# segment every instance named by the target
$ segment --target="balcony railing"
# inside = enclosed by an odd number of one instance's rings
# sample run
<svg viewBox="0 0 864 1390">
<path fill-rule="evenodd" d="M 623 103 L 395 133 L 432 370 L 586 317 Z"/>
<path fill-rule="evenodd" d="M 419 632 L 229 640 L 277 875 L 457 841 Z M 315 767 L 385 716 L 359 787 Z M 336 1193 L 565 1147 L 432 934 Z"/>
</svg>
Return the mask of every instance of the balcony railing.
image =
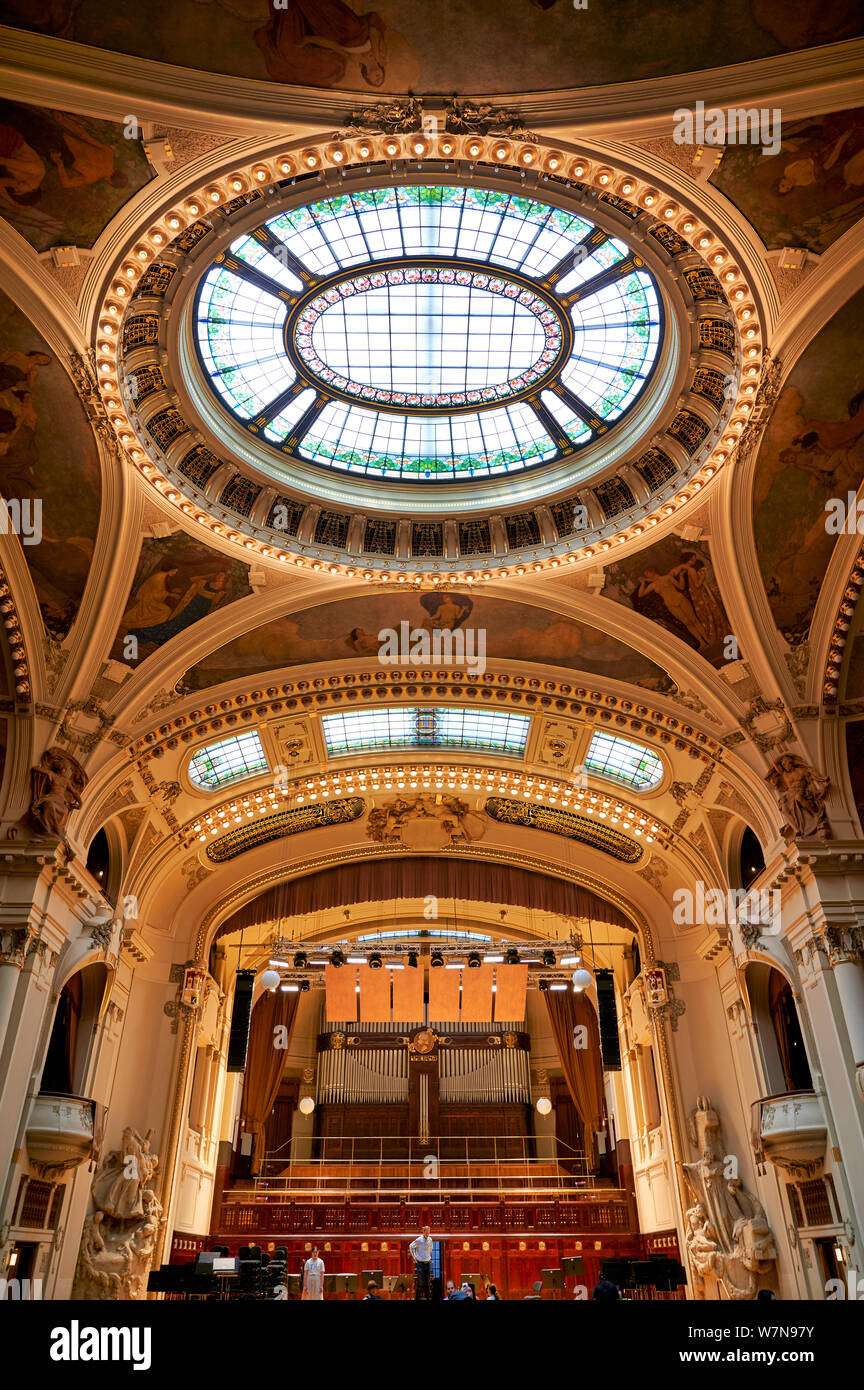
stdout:
<svg viewBox="0 0 864 1390">
<path fill-rule="evenodd" d="M 314 1201 L 336 1196 L 367 1201 L 427 1201 L 517 1198 L 544 1200 L 591 1192 L 597 1186 L 584 1153 L 557 1141 L 556 1156 L 536 1157 L 533 1138 L 513 1136 L 449 1136 L 426 1139 L 392 1136 L 296 1137 L 266 1157 L 259 1174 L 251 1183 L 252 1192 L 269 1200 Z M 248 1199 L 249 1184 L 235 1187 L 236 1200 Z"/>
</svg>

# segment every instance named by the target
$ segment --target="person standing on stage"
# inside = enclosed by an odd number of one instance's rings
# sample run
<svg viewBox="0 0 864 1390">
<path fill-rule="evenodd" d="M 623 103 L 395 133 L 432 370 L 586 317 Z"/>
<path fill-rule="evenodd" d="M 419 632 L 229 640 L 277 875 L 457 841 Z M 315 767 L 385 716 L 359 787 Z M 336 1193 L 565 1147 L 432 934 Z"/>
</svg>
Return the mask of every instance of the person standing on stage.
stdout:
<svg viewBox="0 0 864 1390">
<path fill-rule="evenodd" d="M 318 1247 L 314 1245 L 310 1258 L 306 1260 L 303 1270 L 302 1300 L 311 1301 L 323 1301 L 324 1272 L 324 1264 L 318 1254 Z"/>
<path fill-rule="evenodd" d="M 427 1225 L 422 1228 L 422 1233 L 409 1245 L 409 1252 L 415 1263 L 415 1300 L 423 1299 L 431 1301 L 432 1256 L 434 1244 L 430 1234 L 430 1227 Z"/>
</svg>

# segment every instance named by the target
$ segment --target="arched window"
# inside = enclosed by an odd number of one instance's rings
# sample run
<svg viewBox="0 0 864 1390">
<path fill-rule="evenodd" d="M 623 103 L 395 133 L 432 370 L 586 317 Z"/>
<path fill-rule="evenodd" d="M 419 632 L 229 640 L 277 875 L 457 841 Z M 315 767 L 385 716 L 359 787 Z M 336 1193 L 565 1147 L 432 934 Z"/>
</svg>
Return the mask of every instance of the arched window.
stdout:
<svg viewBox="0 0 864 1390">
<path fill-rule="evenodd" d="M 659 785 L 663 776 L 663 762 L 657 754 L 641 744 L 603 732 L 596 732 L 593 737 L 585 758 L 585 767 L 589 772 L 640 791 L 650 790 Z"/>
</svg>

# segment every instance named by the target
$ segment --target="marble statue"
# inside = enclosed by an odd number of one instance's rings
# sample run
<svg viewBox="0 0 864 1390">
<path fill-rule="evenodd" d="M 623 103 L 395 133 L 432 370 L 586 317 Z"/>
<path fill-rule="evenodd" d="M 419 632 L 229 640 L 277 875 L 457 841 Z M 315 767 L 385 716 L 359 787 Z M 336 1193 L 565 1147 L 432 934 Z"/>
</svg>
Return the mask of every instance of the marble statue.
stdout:
<svg viewBox="0 0 864 1390">
<path fill-rule="evenodd" d="M 95 1176 L 91 1191 L 92 1210 L 84 1224 L 72 1298 L 91 1301 L 104 1299 L 135 1300 L 145 1297 L 147 1272 L 158 1232 L 162 1209 L 151 1185 L 159 1160 L 150 1150 L 151 1130 L 143 1137 L 130 1125 L 124 1130 L 121 1150 L 110 1152 Z"/>
<path fill-rule="evenodd" d="M 777 758 L 765 779 L 774 792 L 785 820 L 781 831 L 787 840 L 807 838 L 824 840 L 830 838 L 830 830 L 825 810 L 825 803 L 831 787 L 830 779 L 821 775 L 800 757 L 793 754 L 784 754 Z"/>
<path fill-rule="evenodd" d="M 693 1204 L 687 1211 L 686 1247 L 697 1294 L 704 1298 L 725 1297 L 735 1300 L 753 1299 L 778 1257 L 774 1238 L 759 1200 L 746 1190 L 740 1178 L 729 1175 L 729 1157 L 724 1148 L 719 1117 L 707 1097 L 700 1097 L 688 1121 L 689 1138 L 699 1154 L 697 1161 L 681 1165 L 693 1198 Z"/>
</svg>

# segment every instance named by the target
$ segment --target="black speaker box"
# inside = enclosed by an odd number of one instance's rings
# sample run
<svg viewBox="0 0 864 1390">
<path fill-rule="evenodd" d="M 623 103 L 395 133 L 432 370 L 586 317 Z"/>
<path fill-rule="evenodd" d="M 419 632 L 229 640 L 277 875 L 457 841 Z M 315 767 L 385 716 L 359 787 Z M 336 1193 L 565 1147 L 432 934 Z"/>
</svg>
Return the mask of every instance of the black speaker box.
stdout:
<svg viewBox="0 0 864 1390">
<path fill-rule="evenodd" d="M 239 970 L 236 975 L 233 1006 L 229 1039 L 226 1071 L 231 1072 L 243 1072 L 245 1067 L 250 1025 L 252 1000 L 256 972 L 249 970 Z"/>
</svg>

